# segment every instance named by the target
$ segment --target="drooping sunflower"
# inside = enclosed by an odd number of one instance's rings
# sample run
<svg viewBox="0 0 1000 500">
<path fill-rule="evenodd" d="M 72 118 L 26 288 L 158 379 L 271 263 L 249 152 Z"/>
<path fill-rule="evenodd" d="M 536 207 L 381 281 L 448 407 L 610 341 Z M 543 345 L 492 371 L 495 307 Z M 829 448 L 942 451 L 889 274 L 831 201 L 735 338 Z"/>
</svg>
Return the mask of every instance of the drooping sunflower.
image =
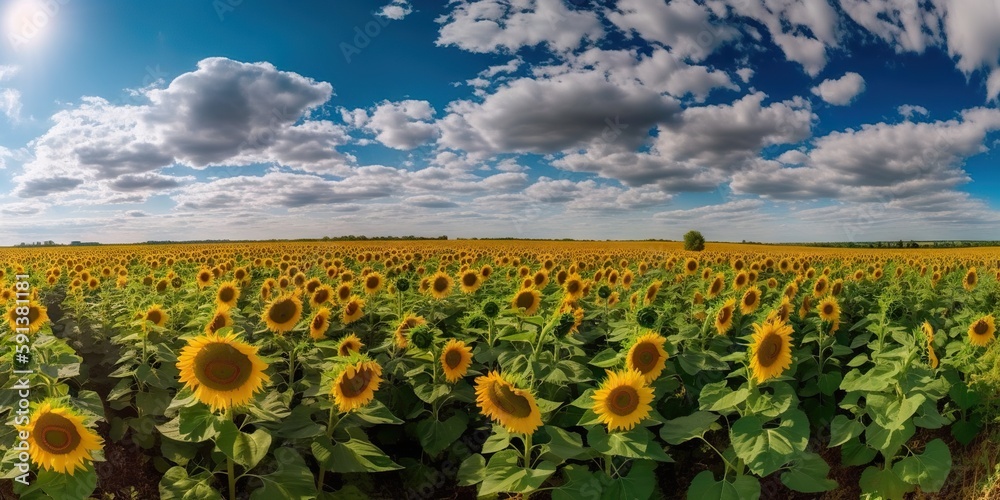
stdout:
<svg viewBox="0 0 1000 500">
<path fill-rule="evenodd" d="M 16 332 L 18 328 L 27 328 L 29 334 L 37 333 L 49 320 L 47 313 L 47 308 L 37 303 L 33 300 L 29 300 L 28 306 L 17 306 L 8 308 L 8 322 L 12 331 Z M 27 314 L 20 314 L 26 312 Z"/>
<path fill-rule="evenodd" d="M 541 299 L 540 293 L 534 289 L 521 289 L 515 296 L 512 301 L 512 308 L 516 310 L 523 309 L 525 315 L 530 316 L 534 315 L 537 311 L 540 305 Z"/>
<path fill-rule="evenodd" d="M 350 356 L 352 352 L 359 353 L 364 346 L 359 337 L 352 332 L 341 339 L 338 344 L 338 355 L 342 357 L 346 357 Z"/>
<path fill-rule="evenodd" d="M 301 317 L 302 311 L 302 303 L 297 293 L 286 293 L 275 298 L 269 303 L 264 312 L 263 317 L 268 328 L 275 333 L 284 333 L 290 331 L 298 322 Z"/>
<path fill-rule="evenodd" d="M 439 271 L 431 276 L 428 283 L 429 287 L 429 291 L 435 299 L 442 299 L 448 296 L 451 292 L 453 281 L 451 277 L 446 273 L 442 271 Z"/>
<path fill-rule="evenodd" d="M 359 319 L 363 316 L 363 308 L 365 301 L 357 296 L 351 296 L 349 300 L 344 304 L 342 314 L 342 323 L 346 325 L 351 323 Z"/>
<path fill-rule="evenodd" d="M 228 308 L 234 307 L 237 303 L 238 299 L 240 295 L 240 291 L 235 282 L 229 281 L 220 284 L 216 294 L 216 302 L 218 306 Z"/>
<path fill-rule="evenodd" d="M 643 300 L 643 305 L 649 305 L 653 303 L 663 283 L 661 280 L 656 280 L 648 286 L 645 292 Z"/>
<path fill-rule="evenodd" d="M 187 345 L 181 349 L 176 366 L 180 371 L 180 382 L 186 384 L 200 401 L 209 406 L 213 411 L 224 410 L 248 403 L 256 392 L 262 389 L 271 380 L 264 372 L 268 366 L 257 355 L 258 348 L 241 341 L 234 332 L 223 335 L 216 333 L 202 335 L 189 339 Z"/>
<path fill-rule="evenodd" d="M 970 325 L 968 332 L 971 343 L 978 346 L 986 346 L 990 341 L 994 339 L 995 330 L 995 320 L 992 314 L 981 318 Z"/>
<path fill-rule="evenodd" d="M 166 323 L 168 319 L 168 316 L 166 312 L 160 304 L 155 304 L 145 311 L 143 319 L 148 322 L 158 327 L 163 327 Z"/>
<path fill-rule="evenodd" d="M 395 342 L 398 349 L 405 349 L 409 343 L 408 338 L 410 330 L 419 326 L 427 323 L 425 318 L 411 314 L 407 314 L 397 327 L 395 331 Z"/>
<path fill-rule="evenodd" d="M 784 322 L 776 321 L 769 321 L 762 324 L 754 324 L 754 332 L 749 350 L 750 356 L 750 368 L 752 376 L 756 378 L 758 383 L 762 383 L 769 379 L 780 376 L 784 371 L 791 366 L 791 335 L 793 331 L 792 327 Z"/>
<path fill-rule="evenodd" d="M 477 403 L 482 413 L 512 433 L 532 434 L 542 425 L 541 414 L 534 397 L 530 391 L 517 388 L 497 371 L 492 371 L 488 375 L 477 377 L 476 382 Z"/>
<path fill-rule="evenodd" d="M 626 370 L 615 372 L 608 370 L 607 378 L 593 394 L 593 404 L 592 409 L 598 416 L 600 421 L 607 426 L 609 431 L 624 430 L 629 431 L 648 416 L 651 410 L 651 403 L 654 397 L 654 390 L 645 384 L 642 373 L 632 370 Z"/>
<path fill-rule="evenodd" d="M 32 461 L 41 468 L 64 474 L 74 475 L 77 469 L 85 470 L 87 461 L 93 460 L 92 452 L 102 450 L 103 440 L 96 432 L 85 425 L 84 418 L 69 407 L 49 398 L 38 405 L 32 413 L 27 425 L 17 427 L 18 431 L 27 431 L 28 453 Z"/>
<path fill-rule="evenodd" d="M 474 293 L 482 285 L 481 275 L 478 271 L 470 269 L 460 274 L 460 288 L 462 292 L 467 294 Z"/>
<path fill-rule="evenodd" d="M 967 272 L 963 280 L 963 287 L 968 291 L 972 291 L 975 287 L 978 282 L 978 276 L 976 268 L 972 266 Z"/>
<path fill-rule="evenodd" d="M 650 332 L 637 338 L 635 342 L 630 348 L 626 357 L 628 370 L 639 372 L 647 383 L 656 380 L 664 369 L 668 355 L 663 347 L 667 339 L 656 333 Z"/>
<path fill-rule="evenodd" d="M 378 389 L 381 382 L 382 367 L 376 362 L 368 359 L 367 357 L 354 354 L 359 357 L 357 361 L 351 362 L 341 368 L 339 373 L 334 376 L 331 392 L 338 407 L 341 412 L 347 412 L 365 407 L 374 399 L 374 394 Z"/>
<path fill-rule="evenodd" d="M 728 299 L 716 313 L 715 323 L 715 327 L 719 335 L 726 335 L 732 327 L 733 323 L 735 307 L 735 299 Z"/>
<path fill-rule="evenodd" d="M 233 325 L 233 321 L 229 313 L 229 309 L 218 308 L 212 318 L 206 326 L 204 330 L 206 334 L 212 334 L 225 327 Z"/>
<path fill-rule="evenodd" d="M 325 335 L 330 325 L 330 320 L 331 312 L 329 308 L 325 307 L 320 307 L 313 316 L 310 322 L 309 334 L 312 339 L 317 341 L 325 338 Z"/>
<path fill-rule="evenodd" d="M 453 384 L 466 375 L 472 361 L 472 349 L 463 342 L 455 339 L 450 339 L 442 351 L 440 358 L 441 365 L 447 381 Z"/>
<path fill-rule="evenodd" d="M 759 307 L 761 300 L 761 290 L 755 285 L 748 288 L 742 297 L 740 304 L 740 310 L 742 314 L 747 315 L 751 314 Z"/>
</svg>

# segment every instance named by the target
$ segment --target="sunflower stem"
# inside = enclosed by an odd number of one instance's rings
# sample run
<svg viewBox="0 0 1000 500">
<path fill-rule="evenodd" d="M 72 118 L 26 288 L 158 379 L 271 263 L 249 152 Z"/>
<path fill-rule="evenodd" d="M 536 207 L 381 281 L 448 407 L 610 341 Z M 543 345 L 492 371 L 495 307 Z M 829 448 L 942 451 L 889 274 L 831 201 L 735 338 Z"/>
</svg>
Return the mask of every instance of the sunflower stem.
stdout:
<svg viewBox="0 0 1000 500">
<path fill-rule="evenodd" d="M 610 477 L 608 478 L 613 478 L 613 457 L 609 454 L 603 454 L 604 469 L 605 473 Z"/>
<path fill-rule="evenodd" d="M 229 497 L 230 500 L 235 500 L 236 496 L 236 490 L 235 485 L 236 481 L 235 468 L 233 459 L 227 456 L 227 473 Z M 225 418 L 233 422 L 233 414 L 231 409 L 225 409 Z"/>
<path fill-rule="evenodd" d="M 523 434 L 522 439 L 524 446 L 524 452 L 522 456 L 523 466 L 526 467 L 531 467 L 531 462 L 532 438 L 532 434 Z"/>
<path fill-rule="evenodd" d="M 293 385 L 294 381 L 296 348 L 294 345 L 289 352 L 289 362 L 288 383 L 289 389 L 292 389 L 294 391 Z"/>
<path fill-rule="evenodd" d="M 336 405 L 331 405 L 329 412 L 326 434 L 327 438 L 331 437 L 335 427 L 334 420 Z M 320 493 L 323 491 L 325 472 L 326 474 L 326 468 L 321 461 L 317 485 L 317 489 Z M 337 423 L 339 424 L 339 419 Z"/>
</svg>

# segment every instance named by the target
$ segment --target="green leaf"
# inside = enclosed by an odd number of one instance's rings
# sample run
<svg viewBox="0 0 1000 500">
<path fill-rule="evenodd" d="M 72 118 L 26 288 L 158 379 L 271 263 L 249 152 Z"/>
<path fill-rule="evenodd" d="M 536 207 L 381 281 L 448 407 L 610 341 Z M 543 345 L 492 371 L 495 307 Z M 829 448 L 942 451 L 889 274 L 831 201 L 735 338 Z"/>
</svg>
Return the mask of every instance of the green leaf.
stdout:
<svg viewBox="0 0 1000 500">
<path fill-rule="evenodd" d="M 549 442 L 542 445 L 540 453 L 542 457 L 557 464 L 561 464 L 567 460 L 579 457 L 585 453 L 581 436 L 574 432 L 567 431 L 556 426 L 546 425 L 544 429 L 549 438 Z"/>
<path fill-rule="evenodd" d="M 935 439 L 927 443 L 923 453 L 909 456 L 894 464 L 892 469 L 902 480 L 912 484 L 918 484 L 923 492 L 935 492 L 940 491 L 951 470 L 952 464 L 952 458 L 948 446 L 940 439 Z"/>
<path fill-rule="evenodd" d="M 167 390 L 154 387 L 150 387 L 148 392 L 136 392 L 136 406 L 142 409 L 143 414 L 156 415 L 163 415 L 170 403 L 172 398 L 170 394 Z"/>
<path fill-rule="evenodd" d="M 890 430 L 881 426 L 876 422 L 870 423 L 867 427 L 865 435 L 867 444 L 882 453 L 883 457 L 889 458 L 895 456 L 904 443 L 910 439 L 915 433 L 915 427 L 912 421 L 906 421 L 901 427 Z"/>
<path fill-rule="evenodd" d="M 270 434 L 265 430 L 261 428 L 256 429 L 251 435 L 240 431 L 232 421 L 226 420 L 219 426 L 219 434 L 216 440 L 216 445 L 228 458 L 250 470 L 255 466 L 267 455 L 272 439 Z"/>
<path fill-rule="evenodd" d="M 316 495 L 316 483 L 312 472 L 298 452 L 292 448 L 283 446 L 276 449 L 274 455 L 277 466 L 276 472 L 259 477 L 263 482 L 263 487 L 253 491 L 250 496 L 250 500 L 268 500 L 280 498 L 310 498 Z"/>
<path fill-rule="evenodd" d="M 324 427 L 319 424 L 312 419 L 312 415 L 316 410 L 313 406 L 307 405 L 297 405 L 291 412 L 289 416 L 278 422 L 261 424 L 272 431 L 273 435 L 280 438 L 291 439 L 301 439 L 314 437 L 324 433 Z"/>
<path fill-rule="evenodd" d="M 603 493 L 602 499 L 612 500 L 623 499 L 651 499 L 657 482 L 654 474 L 655 462 L 648 460 L 638 460 L 632 463 L 631 469 L 626 476 L 617 478 L 609 484 Z"/>
<path fill-rule="evenodd" d="M 761 387 L 760 390 L 751 392 L 746 400 L 747 406 L 751 413 L 771 418 L 775 418 L 786 412 L 790 407 L 797 406 L 798 398 L 795 393 L 795 388 L 789 384 L 784 382 L 777 382 L 765 387 Z M 773 394 L 767 391 L 768 389 L 773 390 Z"/>
<path fill-rule="evenodd" d="M 52 500 L 78 500 L 84 498 L 89 498 L 96 488 L 98 479 L 93 464 L 87 464 L 85 471 L 77 471 L 72 475 L 46 470 L 40 470 L 28 488 L 22 487 L 20 483 L 16 483 L 15 493 L 19 494 L 18 498 L 28 498 L 30 492 L 35 492 L 39 489 L 46 494 L 45 498 Z"/>
<path fill-rule="evenodd" d="M 620 361 L 618 352 L 611 348 L 607 348 L 594 356 L 589 363 L 591 365 L 603 368 L 609 368 L 617 365 Z"/>
<path fill-rule="evenodd" d="M 791 460 L 796 453 L 804 451 L 808 443 L 809 433 L 808 417 L 800 410 L 792 410 L 785 415 L 778 427 L 774 428 L 765 426 L 770 419 L 758 416 L 743 417 L 734 423 L 731 429 L 731 441 L 738 457 L 742 459 L 753 472 L 761 476 L 769 475 Z"/>
<path fill-rule="evenodd" d="M 716 430 L 722 428 L 716 423 L 720 415 L 711 412 L 703 411 L 698 411 L 690 415 L 677 418 L 666 422 L 660 431 L 660 435 L 663 440 L 672 445 L 678 445 L 691 439 L 702 436 L 709 430 Z"/>
<path fill-rule="evenodd" d="M 957 420 L 951 427 L 951 433 L 961 444 L 966 445 L 972 442 L 980 432 L 981 425 L 976 422 L 967 420 Z"/>
<path fill-rule="evenodd" d="M 486 496 L 503 492 L 526 493 L 536 490 L 556 471 L 556 465 L 548 461 L 543 461 L 535 468 L 524 467 L 519 464 L 520 454 L 513 450 L 504 450 L 493 455 L 486 467 L 484 481 L 481 483 L 478 496 Z"/>
<path fill-rule="evenodd" d="M 174 466 L 167 471 L 159 483 L 159 493 L 162 500 L 222 500 L 221 494 L 211 486 L 214 477 L 208 472 L 203 472 L 191 478 L 184 467 Z"/>
<path fill-rule="evenodd" d="M 865 428 L 864 425 L 856 420 L 848 418 L 844 415 L 836 415 L 832 421 L 830 427 L 830 441 L 828 446 L 832 448 L 843 444 L 851 439 L 861 435 Z"/>
<path fill-rule="evenodd" d="M 757 478 L 747 475 L 737 477 L 734 482 L 724 481 L 716 481 L 712 471 L 707 470 L 700 473 L 694 478 L 687 492 L 687 498 L 694 500 L 759 500 L 761 492 L 760 484 Z"/>
<path fill-rule="evenodd" d="M 352 415 L 370 424 L 391 424 L 395 425 L 402 424 L 404 421 L 398 418 L 380 401 L 376 399 L 373 403 L 357 411 L 352 413 Z"/>
<path fill-rule="evenodd" d="M 475 454 L 466 458 L 461 464 L 457 473 L 458 486 L 470 486 L 481 483 L 485 478 L 486 460 L 481 454 Z"/>
<path fill-rule="evenodd" d="M 850 439 L 842 445 L 841 452 L 841 463 L 845 466 L 857 466 L 866 464 L 872 461 L 877 454 L 877 451 L 861 442 L 859 438 L 855 437 Z"/>
<path fill-rule="evenodd" d="M 310 444 L 314 457 L 330 471 L 339 473 L 358 472 L 380 472 L 401 469 L 402 467 L 394 462 L 381 450 L 371 443 L 355 437 L 345 442 L 332 443 L 324 437 L 316 439 Z"/>
<path fill-rule="evenodd" d="M 632 458 L 643 458 L 666 462 L 674 461 L 662 448 L 657 442 L 652 432 L 643 427 L 636 427 L 628 431 L 617 431 L 607 432 L 604 426 L 594 426 L 589 429 L 587 440 L 590 447 L 601 453 Z"/>
<path fill-rule="evenodd" d="M 507 449 L 510 445 L 510 441 L 511 437 L 508 431 L 503 427 L 499 425 L 493 425 L 491 434 L 484 444 L 482 451 L 485 454 L 492 454 Z"/>
<path fill-rule="evenodd" d="M 468 422 L 468 416 L 463 413 L 456 413 L 445 421 L 441 422 L 431 416 L 421 421 L 417 425 L 417 432 L 419 440 L 425 452 L 431 456 L 435 456 L 449 446 L 460 437 L 465 432 Z"/>
<path fill-rule="evenodd" d="M 781 482 L 794 491 L 806 493 L 818 493 L 835 489 L 839 486 L 836 481 L 827 479 L 830 470 L 829 466 L 822 457 L 814 453 L 803 453 L 792 462 L 791 468 L 781 475 Z"/>
<path fill-rule="evenodd" d="M 870 466 L 863 471 L 859 483 L 863 493 L 868 493 L 873 495 L 877 498 L 883 498 L 887 500 L 902 500 L 905 494 L 913 490 L 912 486 L 908 484 L 900 478 L 891 470 L 884 470 L 874 466 Z"/>
<path fill-rule="evenodd" d="M 592 499 L 597 498 L 603 491 L 604 485 L 599 478 L 604 472 L 591 472 L 587 466 L 572 464 L 563 468 L 563 473 L 564 483 L 552 490 L 552 500 L 575 500 Z"/>
<path fill-rule="evenodd" d="M 823 394 L 827 396 L 832 396 L 839 387 L 842 380 L 842 376 L 840 372 L 835 371 L 822 374 L 819 378 L 818 383 L 820 389 Z"/>
<path fill-rule="evenodd" d="M 949 395 L 962 410 L 966 410 L 980 403 L 981 398 L 979 394 L 974 391 L 970 390 L 966 383 L 962 381 L 958 381 L 949 389 Z"/>
<path fill-rule="evenodd" d="M 708 384 L 703 387 L 699 399 L 700 409 L 719 412 L 724 415 L 730 414 L 736 412 L 736 406 L 746 400 L 750 393 L 746 386 L 734 391 L 727 387 L 727 380 Z"/>
</svg>

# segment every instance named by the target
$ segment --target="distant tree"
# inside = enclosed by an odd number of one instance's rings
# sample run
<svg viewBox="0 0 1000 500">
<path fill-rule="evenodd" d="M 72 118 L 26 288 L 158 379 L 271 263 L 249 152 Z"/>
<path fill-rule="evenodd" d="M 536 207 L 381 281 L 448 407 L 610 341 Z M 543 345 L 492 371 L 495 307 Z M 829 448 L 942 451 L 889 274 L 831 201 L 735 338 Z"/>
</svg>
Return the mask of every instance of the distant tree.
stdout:
<svg viewBox="0 0 1000 500">
<path fill-rule="evenodd" d="M 705 240 L 703 236 L 699 231 L 691 230 L 684 235 L 684 249 L 691 251 L 702 251 L 705 247 Z"/>
</svg>

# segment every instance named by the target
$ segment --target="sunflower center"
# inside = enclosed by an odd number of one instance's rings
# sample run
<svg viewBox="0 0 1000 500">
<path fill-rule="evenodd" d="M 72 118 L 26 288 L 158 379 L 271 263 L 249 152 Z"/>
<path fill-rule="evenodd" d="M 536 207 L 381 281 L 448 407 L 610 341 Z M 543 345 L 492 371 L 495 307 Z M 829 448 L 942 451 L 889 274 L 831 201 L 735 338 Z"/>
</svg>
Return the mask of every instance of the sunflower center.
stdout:
<svg viewBox="0 0 1000 500">
<path fill-rule="evenodd" d="M 756 294 L 750 293 L 746 295 L 745 295 L 743 299 L 743 301 L 744 305 L 748 306 L 752 306 L 756 304 L 757 298 Z"/>
<path fill-rule="evenodd" d="M 580 281 L 572 280 L 567 283 L 566 289 L 569 294 L 575 294 L 579 292 L 581 288 Z"/>
<path fill-rule="evenodd" d="M 499 408 L 505 413 L 513 416 L 517 418 L 525 418 L 531 415 L 531 408 L 529 400 L 525 397 L 514 393 L 506 383 L 500 382 L 495 382 L 491 384 L 488 394 L 490 400 L 493 405 Z"/>
<path fill-rule="evenodd" d="M 325 324 L 326 320 L 326 318 L 321 315 L 317 315 L 313 320 L 312 325 L 313 328 L 319 330 L 317 329 L 322 329 Z"/>
<path fill-rule="evenodd" d="M 642 373 L 645 374 L 653 370 L 656 366 L 660 358 L 660 355 L 656 348 L 656 346 L 649 342 L 644 342 L 639 344 L 635 347 L 635 351 L 632 358 L 632 366 Z"/>
<path fill-rule="evenodd" d="M 823 314 L 827 316 L 830 316 L 834 314 L 834 308 L 832 304 L 825 304 L 823 308 Z"/>
<path fill-rule="evenodd" d="M 783 340 L 781 336 L 770 332 L 761 342 L 758 348 L 756 355 L 757 359 L 761 366 L 767 368 L 771 366 L 777 361 L 780 356 L 781 349 L 783 344 Z"/>
<path fill-rule="evenodd" d="M 465 273 L 462 278 L 462 283 L 467 287 L 471 287 L 476 285 L 478 281 L 478 276 L 474 273 Z"/>
<path fill-rule="evenodd" d="M 635 388 L 630 386 L 621 386 L 613 388 L 608 397 L 609 408 L 611 412 L 619 416 L 627 416 L 635 412 L 639 405 L 639 395 Z"/>
<path fill-rule="evenodd" d="M 40 309 L 36 306 L 29 306 L 29 311 L 28 316 L 30 324 L 34 324 L 40 316 Z"/>
<path fill-rule="evenodd" d="M 201 348 L 195 358 L 195 368 L 198 381 L 213 390 L 230 391 L 239 389 L 249 379 L 252 372 L 252 362 L 248 356 L 234 347 L 226 343 L 210 343 Z"/>
<path fill-rule="evenodd" d="M 718 320 L 719 324 L 726 324 L 730 320 L 732 313 L 729 307 L 725 307 L 719 311 Z"/>
<path fill-rule="evenodd" d="M 454 369 L 458 368 L 462 360 L 462 356 L 460 352 L 456 350 L 452 349 L 447 352 L 445 356 L 445 363 L 449 368 Z"/>
<path fill-rule="evenodd" d="M 353 340 L 347 340 L 340 346 L 339 353 L 342 356 L 347 356 L 353 351 L 359 351 L 360 347 L 356 345 Z"/>
<path fill-rule="evenodd" d="M 371 276 L 366 279 L 366 287 L 369 289 L 374 289 L 378 287 L 380 283 L 380 279 L 376 276 Z"/>
<path fill-rule="evenodd" d="M 222 328 L 226 325 L 226 317 L 222 314 L 216 314 L 213 319 L 210 330 L 214 332 Z"/>
<path fill-rule="evenodd" d="M 517 307 L 521 308 L 530 309 L 534 302 L 534 296 L 529 292 L 526 291 L 521 293 L 517 296 L 516 303 Z"/>
<path fill-rule="evenodd" d="M 297 311 L 297 305 L 290 299 L 284 299 L 274 304 L 270 309 L 268 313 L 269 319 L 275 323 L 280 324 L 286 323 L 294 317 Z"/>
<path fill-rule="evenodd" d="M 328 291 L 324 289 L 321 289 L 316 291 L 313 298 L 314 302 L 318 304 L 322 304 L 328 301 L 330 297 Z"/>
<path fill-rule="evenodd" d="M 357 312 L 358 308 L 358 304 L 356 302 L 352 301 L 345 306 L 345 312 L 349 315 L 353 315 Z"/>
<path fill-rule="evenodd" d="M 51 454 L 65 454 L 73 451 L 80 445 L 81 437 L 74 423 L 70 420 L 60 415 L 53 413 L 46 413 L 39 417 L 35 427 L 36 441 L 40 448 Z"/>
<path fill-rule="evenodd" d="M 338 296 L 341 301 L 346 300 L 350 297 L 350 293 L 351 291 L 349 286 L 342 286 L 338 291 Z"/>
<path fill-rule="evenodd" d="M 975 325 L 973 330 L 975 334 L 980 335 L 986 335 L 988 331 L 988 325 L 984 320 L 979 320 Z"/>
<path fill-rule="evenodd" d="M 434 280 L 433 285 L 433 289 L 435 292 L 442 293 L 447 289 L 448 285 L 448 281 L 446 277 L 440 276 Z"/>
<path fill-rule="evenodd" d="M 722 281 L 717 280 L 713 282 L 710 292 L 712 295 L 716 295 L 721 292 L 722 285 Z"/>
<path fill-rule="evenodd" d="M 340 389 L 345 398 L 354 398 L 359 396 L 364 393 L 374 376 L 373 370 L 366 367 L 356 372 L 353 376 L 343 376 L 340 383 Z"/>
<path fill-rule="evenodd" d="M 220 290 L 218 296 L 219 300 L 225 303 L 231 302 L 233 299 L 235 294 L 235 290 L 229 287 L 225 287 Z"/>
<path fill-rule="evenodd" d="M 745 283 L 746 279 L 743 275 L 739 275 L 736 279 L 736 283 L 738 286 L 742 286 Z"/>
</svg>

